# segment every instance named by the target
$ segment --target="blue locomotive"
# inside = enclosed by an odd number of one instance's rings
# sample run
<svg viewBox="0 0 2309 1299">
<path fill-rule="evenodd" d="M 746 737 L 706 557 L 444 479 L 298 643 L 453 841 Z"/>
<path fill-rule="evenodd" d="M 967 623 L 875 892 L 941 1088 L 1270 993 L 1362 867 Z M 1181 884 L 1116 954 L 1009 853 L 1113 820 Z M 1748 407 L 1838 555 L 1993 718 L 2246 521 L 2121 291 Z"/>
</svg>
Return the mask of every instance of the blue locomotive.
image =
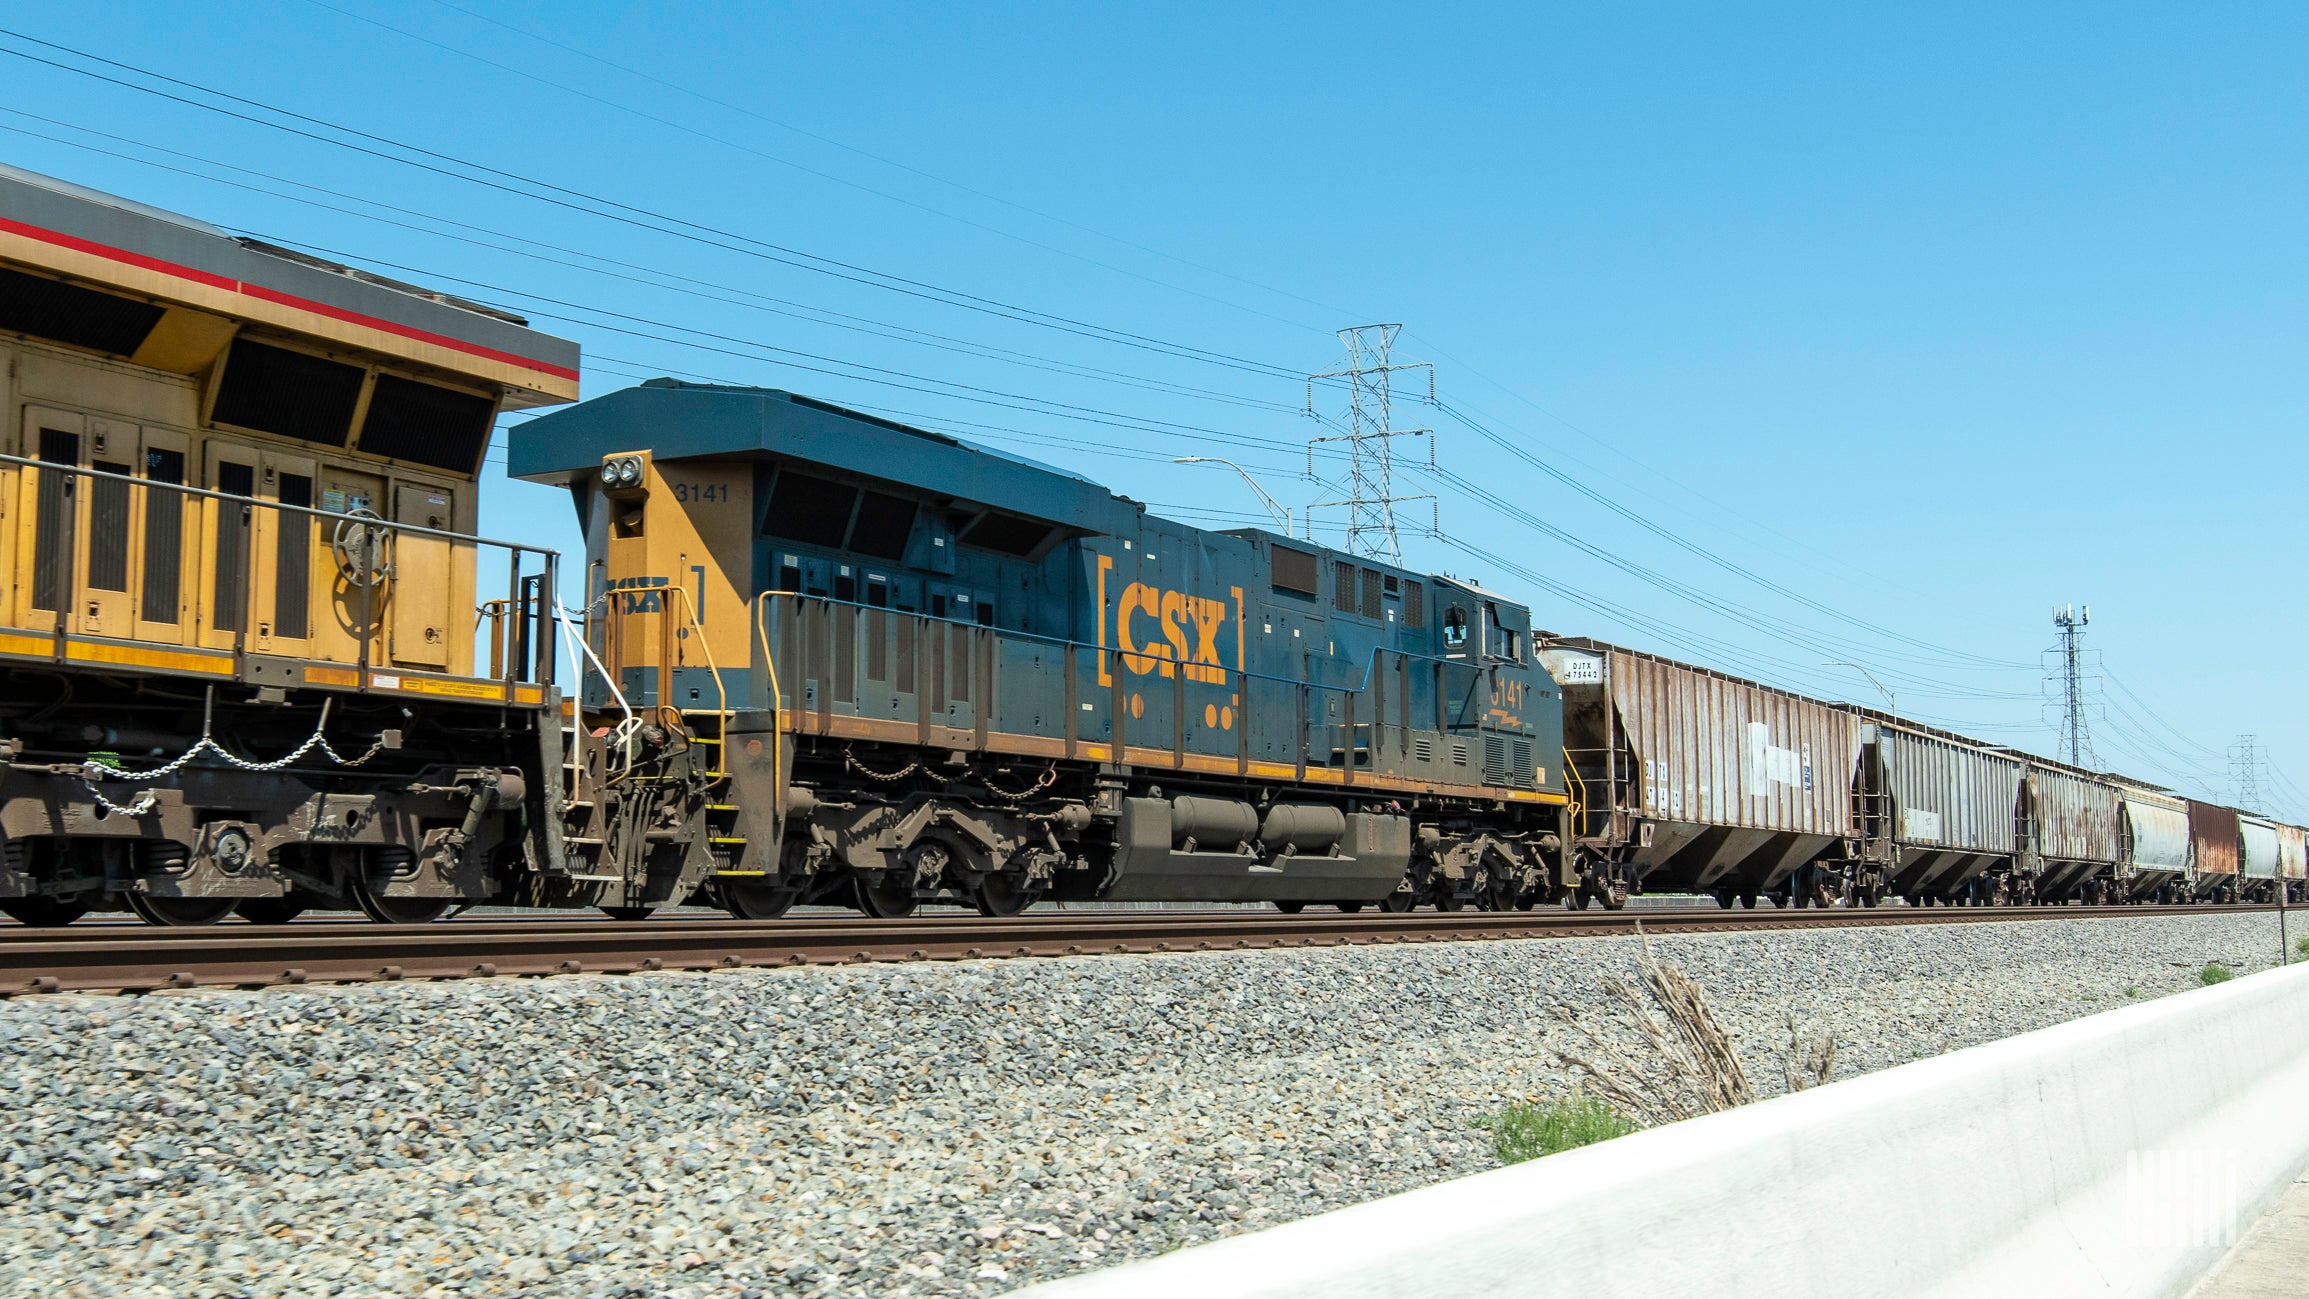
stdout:
<svg viewBox="0 0 2309 1299">
<path fill-rule="evenodd" d="M 657 380 L 532 420 L 511 435 L 511 473 L 569 488 L 588 541 L 587 681 L 579 707 L 604 744 L 599 798 L 630 791 L 658 822 L 632 828 L 648 903 L 708 895 L 742 916 L 775 916 L 800 901 L 841 901 L 885 917 L 939 901 L 1010 915 L 1037 900 L 1268 901 L 1284 908 L 1528 907 L 1547 899 L 1620 905 L 1625 889 L 1567 859 L 1561 695 L 1535 654 L 1527 609 L 1469 583 L 1400 569 L 1264 530 L 1206 531 L 1161 518 L 1081 477 L 957 439 L 785 392 Z M 687 782 L 687 801 L 664 798 L 665 781 Z"/>
</svg>

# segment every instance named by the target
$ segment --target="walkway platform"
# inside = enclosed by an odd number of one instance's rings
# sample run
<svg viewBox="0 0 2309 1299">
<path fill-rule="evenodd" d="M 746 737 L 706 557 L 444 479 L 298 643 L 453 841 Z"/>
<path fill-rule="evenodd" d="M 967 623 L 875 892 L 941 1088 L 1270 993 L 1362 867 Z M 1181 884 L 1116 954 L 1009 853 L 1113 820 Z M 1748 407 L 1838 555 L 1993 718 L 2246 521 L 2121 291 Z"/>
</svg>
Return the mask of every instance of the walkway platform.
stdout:
<svg viewBox="0 0 2309 1299">
<path fill-rule="evenodd" d="M 2288 1186 L 2275 1205 L 2247 1230 L 2220 1264 L 2188 1293 L 2188 1299 L 2296 1299 L 2309 1291 L 2309 1170 L 2305 1170 Z"/>
</svg>

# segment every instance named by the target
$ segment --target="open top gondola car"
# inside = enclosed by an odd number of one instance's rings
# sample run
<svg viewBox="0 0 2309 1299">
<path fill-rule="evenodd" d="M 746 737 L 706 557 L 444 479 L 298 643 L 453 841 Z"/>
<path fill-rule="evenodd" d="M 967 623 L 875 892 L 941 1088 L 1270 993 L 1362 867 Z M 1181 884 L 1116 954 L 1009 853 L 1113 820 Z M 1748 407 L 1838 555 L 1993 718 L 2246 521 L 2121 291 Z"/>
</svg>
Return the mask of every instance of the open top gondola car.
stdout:
<svg viewBox="0 0 2309 1299">
<path fill-rule="evenodd" d="M 942 435 L 780 391 L 687 384 L 662 378 L 531 421 L 512 435 L 512 473 L 569 487 L 586 533 L 592 646 L 607 673 L 588 679 L 583 705 L 596 727 L 645 724 L 709 758 L 713 893 L 740 915 L 774 915 L 800 899 L 846 901 L 882 915 L 941 900 L 1008 914 L 1038 898 L 1273 902 L 1282 906 L 1530 905 L 1564 890 L 1557 812 L 1567 801 L 1556 688 L 1534 659 L 1525 609 L 1470 584 L 1415 573 L 1263 531 L 1208 532 L 1160 518 L 1082 478 Z M 685 868 L 666 877 L 668 898 L 692 884 Z"/>
<path fill-rule="evenodd" d="M 233 911 L 280 920 L 311 903 L 360 904 L 381 919 L 423 919 L 458 901 L 489 897 L 561 860 L 549 787 L 562 778 L 557 701 L 547 678 L 553 642 L 537 592 L 551 589 L 551 555 L 476 539 L 476 479 L 497 412 L 574 399 L 578 349 L 501 312 L 353 270 L 62 182 L 0 166 L 0 686 L 0 910 L 29 922 L 66 922 L 92 906 L 127 905 L 157 924 L 208 921 Z"/>
</svg>

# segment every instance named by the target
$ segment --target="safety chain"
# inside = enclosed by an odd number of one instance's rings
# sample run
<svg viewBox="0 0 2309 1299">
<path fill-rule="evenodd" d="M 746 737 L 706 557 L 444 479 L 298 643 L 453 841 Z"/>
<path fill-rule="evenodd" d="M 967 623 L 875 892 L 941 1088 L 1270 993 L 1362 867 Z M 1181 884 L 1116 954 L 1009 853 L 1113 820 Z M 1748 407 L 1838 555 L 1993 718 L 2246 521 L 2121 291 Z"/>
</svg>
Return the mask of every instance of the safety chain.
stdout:
<svg viewBox="0 0 2309 1299">
<path fill-rule="evenodd" d="M 916 773 L 922 769 L 922 765 L 918 758 L 897 772 L 887 774 L 875 771 L 859 762 L 851 751 L 845 749 L 844 754 L 845 764 L 847 768 L 871 779 L 887 783 L 898 781 Z"/>
<path fill-rule="evenodd" d="M 213 753 L 234 767 L 253 772 L 280 771 L 316 749 L 338 766 L 352 767 L 363 765 L 386 747 L 382 734 L 361 756 L 349 759 L 336 752 L 323 735 L 332 701 L 325 701 L 315 730 L 300 747 L 279 759 L 261 762 L 241 758 L 218 744 L 208 732 L 206 720 L 201 740 L 178 757 L 158 768 L 136 771 L 97 762 L 83 764 L 80 779 L 95 800 L 108 814 L 137 817 L 147 814 L 157 803 L 157 790 L 148 789 L 132 804 L 124 805 L 113 802 L 95 785 L 90 772 L 102 773 L 94 779 L 152 781 L 170 776 L 206 751 Z"/>
<path fill-rule="evenodd" d="M 1042 769 L 1039 777 L 1034 784 L 1027 789 L 1017 793 L 1011 793 L 995 787 L 989 782 L 984 783 L 987 793 L 1000 800 L 1015 804 L 1031 798 L 1055 783 L 1057 772 L 1055 766 Z"/>
</svg>

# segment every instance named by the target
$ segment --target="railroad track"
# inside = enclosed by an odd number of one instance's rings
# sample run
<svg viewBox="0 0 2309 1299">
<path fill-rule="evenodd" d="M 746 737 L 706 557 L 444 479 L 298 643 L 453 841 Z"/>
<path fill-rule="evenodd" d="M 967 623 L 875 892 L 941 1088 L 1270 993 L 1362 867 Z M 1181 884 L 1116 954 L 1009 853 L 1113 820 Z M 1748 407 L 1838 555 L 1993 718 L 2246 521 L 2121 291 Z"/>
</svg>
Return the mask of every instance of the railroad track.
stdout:
<svg viewBox="0 0 2309 1299">
<path fill-rule="evenodd" d="M 1640 923 L 1649 934 L 2217 914 L 2274 909 L 2256 906 L 2126 907 L 1906 908 L 1763 911 L 1664 908 L 1602 912 L 1436 912 L 1284 915 L 1241 911 L 1052 913 L 1002 920 L 957 916 L 882 921 L 853 918 L 792 918 L 762 922 L 699 918 L 620 923 L 602 920 L 465 922 L 399 927 L 356 922 L 170 929 L 118 926 L 63 929 L 0 928 L 0 996 L 71 991 L 138 992 L 164 989 L 859 963 L 1626 935 Z"/>
</svg>

